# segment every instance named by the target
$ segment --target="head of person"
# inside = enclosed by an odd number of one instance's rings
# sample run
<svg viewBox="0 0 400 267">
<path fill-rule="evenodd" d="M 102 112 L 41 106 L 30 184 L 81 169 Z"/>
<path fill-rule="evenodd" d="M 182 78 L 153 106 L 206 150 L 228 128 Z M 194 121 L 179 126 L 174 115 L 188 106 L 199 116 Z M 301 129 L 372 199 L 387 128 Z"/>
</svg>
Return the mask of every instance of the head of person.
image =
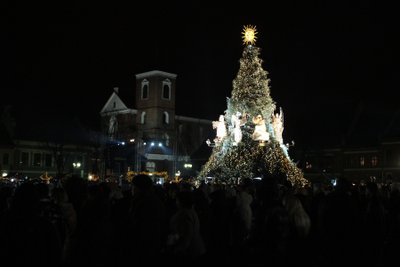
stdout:
<svg viewBox="0 0 400 267">
<path fill-rule="evenodd" d="M 192 191 L 179 191 L 176 196 L 176 198 L 177 204 L 179 208 L 188 209 L 192 208 L 194 204 L 193 194 Z"/>
<path fill-rule="evenodd" d="M 152 190 L 153 186 L 153 182 L 150 176 L 143 174 L 139 174 L 135 176 L 134 176 L 132 180 L 132 191 L 134 195 L 137 194 L 149 192 Z"/>
</svg>

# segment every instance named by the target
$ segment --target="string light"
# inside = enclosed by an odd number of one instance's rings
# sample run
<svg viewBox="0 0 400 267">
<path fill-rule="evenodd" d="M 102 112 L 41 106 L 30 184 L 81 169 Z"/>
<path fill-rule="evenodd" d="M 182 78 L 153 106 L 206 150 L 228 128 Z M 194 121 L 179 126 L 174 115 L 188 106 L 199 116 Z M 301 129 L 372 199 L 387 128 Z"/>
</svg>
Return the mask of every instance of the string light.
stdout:
<svg viewBox="0 0 400 267">
<path fill-rule="evenodd" d="M 228 133 L 219 146 L 213 147 L 212 153 L 209 159 L 204 166 L 198 176 L 199 178 L 203 177 L 212 176 L 216 179 L 224 182 L 233 183 L 245 178 L 264 177 L 286 178 L 294 186 L 303 187 L 309 184 L 309 181 L 304 177 L 302 172 L 296 165 L 284 152 L 280 145 L 276 140 L 272 139 L 266 142 L 265 146 L 260 146 L 258 142 L 253 140 L 251 136 L 254 130 L 254 125 L 250 120 L 241 128 L 243 136 L 240 143 L 236 144 L 233 137 L 233 127 L 228 127 Z M 242 34 L 243 42 L 248 45 L 245 47 L 240 60 L 240 67 L 236 77 L 233 81 L 232 86 L 232 96 L 227 99 L 227 108 L 226 112 L 227 123 L 231 123 L 230 119 L 233 114 L 246 114 L 251 118 L 261 114 L 265 118 L 266 124 L 270 123 L 276 107 L 275 101 L 271 98 L 270 91 L 268 73 L 262 67 L 263 60 L 259 58 L 260 49 L 254 46 L 257 32 L 255 26 L 249 25 L 244 27 Z"/>
</svg>

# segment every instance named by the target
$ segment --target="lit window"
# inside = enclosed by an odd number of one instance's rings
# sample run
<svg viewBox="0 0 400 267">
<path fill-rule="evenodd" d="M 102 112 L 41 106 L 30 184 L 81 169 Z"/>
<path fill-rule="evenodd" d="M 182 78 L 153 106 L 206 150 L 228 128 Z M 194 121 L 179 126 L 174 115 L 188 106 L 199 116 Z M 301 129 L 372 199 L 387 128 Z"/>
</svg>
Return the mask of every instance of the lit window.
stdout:
<svg viewBox="0 0 400 267">
<path fill-rule="evenodd" d="M 361 156 L 360 159 L 360 166 L 364 166 L 365 164 L 365 160 L 364 156 Z"/>
<path fill-rule="evenodd" d="M 146 170 L 150 172 L 154 172 L 155 170 L 155 166 L 156 166 L 155 162 L 146 162 Z"/>
<path fill-rule="evenodd" d="M 371 164 L 374 168 L 375 167 L 378 165 L 378 157 L 376 156 L 372 156 L 371 160 Z"/>
<path fill-rule="evenodd" d="M 146 116 L 146 112 L 142 112 L 141 115 L 141 124 L 145 124 Z"/>
<path fill-rule="evenodd" d="M 165 124 L 169 124 L 169 116 L 168 112 L 164 111 L 163 114 L 163 123 Z"/>
</svg>

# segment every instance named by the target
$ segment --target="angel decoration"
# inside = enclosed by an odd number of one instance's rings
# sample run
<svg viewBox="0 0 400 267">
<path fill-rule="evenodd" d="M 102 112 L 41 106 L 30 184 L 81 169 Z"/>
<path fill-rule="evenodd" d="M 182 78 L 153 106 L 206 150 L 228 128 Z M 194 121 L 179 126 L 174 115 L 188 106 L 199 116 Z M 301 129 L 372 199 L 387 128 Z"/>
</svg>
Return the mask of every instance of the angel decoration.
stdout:
<svg viewBox="0 0 400 267">
<path fill-rule="evenodd" d="M 240 117 L 241 114 L 238 111 L 235 116 L 235 114 L 232 115 L 231 120 L 233 128 L 233 132 L 234 140 L 233 145 L 236 146 L 242 139 L 242 132 L 240 128 L 241 125 L 242 127 L 242 121 Z"/>
<path fill-rule="evenodd" d="M 265 146 L 265 142 L 269 140 L 269 134 L 267 130 L 265 120 L 261 114 L 260 114 L 253 118 L 253 123 L 255 124 L 255 128 L 252 136 L 253 140 L 259 141 L 260 142 L 260 146 Z"/>
<path fill-rule="evenodd" d="M 282 136 L 284 127 L 283 126 L 283 112 L 282 108 L 280 108 L 280 112 L 272 115 L 272 124 L 275 136 L 275 139 L 280 143 L 278 144 L 283 144 L 283 138 Z"/>
<path fill-rule="evenodd" d="M 213 129 L 216 129 L 216 137 L 214 140 L 216 145 L 218 145 L 227 134 L 227 131 L 224 118 L 224 115 L 220 115 L 218 121 L 212 121 Z"/>
</svg>

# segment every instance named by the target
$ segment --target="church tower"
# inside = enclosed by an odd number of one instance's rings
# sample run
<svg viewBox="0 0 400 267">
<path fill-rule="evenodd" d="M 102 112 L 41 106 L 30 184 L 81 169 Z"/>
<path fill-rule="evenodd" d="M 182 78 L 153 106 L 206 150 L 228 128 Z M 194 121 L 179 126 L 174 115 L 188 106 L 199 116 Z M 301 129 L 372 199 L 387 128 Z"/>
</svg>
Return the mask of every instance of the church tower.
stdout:
<svg viewBox="0 0 400 267">
<path fill-rule="evenodd" d="M 174 160 L 176 152 L 175 115 L 175 102 L 176 74 L 154 70 L 144 73 L 136 74 L 136 86 L 135 105 L 137 110 L 136 123 L 138 132 L 136 138 L 140 145 L 137 161 L 137 171 L 141 171 L 145 170 L 150 171 L 168 170 L 169 174 L 175 172 Z"/>
</svg>

